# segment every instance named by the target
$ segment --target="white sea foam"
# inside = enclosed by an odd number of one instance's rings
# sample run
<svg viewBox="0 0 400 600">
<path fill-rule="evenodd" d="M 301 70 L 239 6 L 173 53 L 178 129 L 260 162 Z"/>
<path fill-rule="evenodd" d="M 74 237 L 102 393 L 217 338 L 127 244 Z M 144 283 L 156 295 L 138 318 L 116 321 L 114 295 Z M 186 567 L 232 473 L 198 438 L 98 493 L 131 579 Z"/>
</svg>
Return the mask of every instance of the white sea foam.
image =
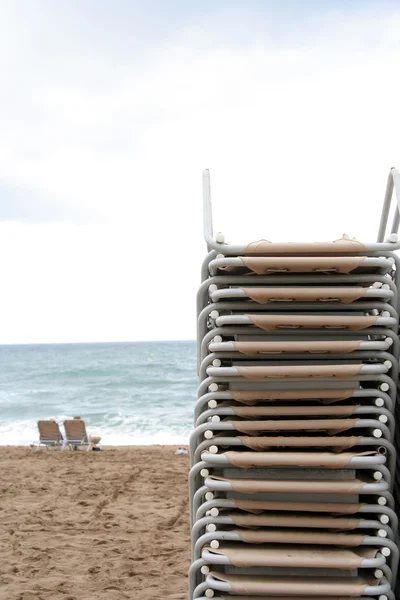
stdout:
<svg viewBox="0 0 400 600">
<path fill-rule="evenodd" d="M 127 430 L 124 428 L 91 428 L 87 426 L 88 433 L 94 435 L 101 435 L 101 445 L 114 446 L 139 445 L 184 445 L 188 444 L 189 438 L 189 434 L 175 434 L 170 431 L 161 430 L 152 432 L 146 435 Z M 37 442 L 39 438 L 36 421 L 22 420 L 0 425 L 0 445 L 16 445 L 21 446 L 30 445 Z M 60 423 L 60 428 L 63 433 L 62 420 Z"/>
</svg>

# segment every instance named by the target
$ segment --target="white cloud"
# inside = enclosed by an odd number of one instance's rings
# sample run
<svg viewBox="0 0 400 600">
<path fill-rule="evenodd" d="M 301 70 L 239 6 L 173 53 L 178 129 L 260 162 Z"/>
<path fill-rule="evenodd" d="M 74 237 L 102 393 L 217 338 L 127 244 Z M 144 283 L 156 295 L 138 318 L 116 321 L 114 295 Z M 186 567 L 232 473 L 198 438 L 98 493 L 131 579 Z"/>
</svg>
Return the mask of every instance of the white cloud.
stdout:
<svg viewBox="0 0 400 600">
<path fill-rule="evenodd" d="M 33 18 L 7 28 L 8 64 L 2 52 L 2 93 L 11 88 L 17 99 L 6 93 L 0 95 L 0 183 L 24 188 L 24 203 L 33 200 L 24 223 L 0 224 L 1 274 L 3 294 L 0 304 L 0 342 L 83 341 L 135 339 L 194 338 L 194 304 L 201 259 L 206 250 L 201 237 L 201 171 L 205 166 L 211 169 L 216 231 L 223 229 L 229 241 L 247 241 L 264 237 L 271 239 L 335 239 L 345 232 L 368 241 L 375 238 L 387 172 L 398 160 L 399 125 L 397 116 L 400 10 L 373 9 L 333 11 L 294 23 L 278 39 L 266 14 L 264 28 L 258 21 L 253 42 L 247 36 L 235 41 L 233 18 L 224 30 L 222 16 L 210 21 L 198 19 L 165 44 L 141 46 L 140 53 L 124 56 L 119 45 L 114 55 L 106 55 L 97 36 L 91 54 L 86 53 L 91 40 L 50 35 L 46 19 Z M 42 197 L 58 225 L 29 224 Z M 4 208 L 12 194 L 0 193 L 0 218 L 10 214 Z M 48 56 L 53 43 L 55 56 Z"/>
</svg>

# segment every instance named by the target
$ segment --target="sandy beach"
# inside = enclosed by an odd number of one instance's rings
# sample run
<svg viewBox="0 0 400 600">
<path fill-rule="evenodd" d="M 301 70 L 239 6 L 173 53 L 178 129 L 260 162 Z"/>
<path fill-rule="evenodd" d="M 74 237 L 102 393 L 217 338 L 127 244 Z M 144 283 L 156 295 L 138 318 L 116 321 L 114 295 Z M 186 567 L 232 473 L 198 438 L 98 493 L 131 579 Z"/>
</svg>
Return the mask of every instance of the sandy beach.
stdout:
<svg viewBox="0 0 400 600">
<path fill-rule="evenodd" d="M 102 452 L 65 451 L 16 447 L 0 447 L 1 482 L 0 487 L 0 600 L 114 600 L 127 599 L 154 600 L 160 598 L 185 600 L 187 571 L 190 559 L 187 491 L 188 455 L 175 455 L 176 447 L 168 446 L 105 448 Z"/>
</svg>

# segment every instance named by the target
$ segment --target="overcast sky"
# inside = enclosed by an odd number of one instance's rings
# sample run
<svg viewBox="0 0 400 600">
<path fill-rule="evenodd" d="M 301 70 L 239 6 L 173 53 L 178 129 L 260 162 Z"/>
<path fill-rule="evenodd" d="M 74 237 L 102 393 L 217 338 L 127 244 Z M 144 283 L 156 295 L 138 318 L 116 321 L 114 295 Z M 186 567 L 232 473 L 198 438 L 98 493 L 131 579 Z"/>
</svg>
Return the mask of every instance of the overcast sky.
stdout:
<svg viewBox="0 0 400 600">
<path fill-rule="evenodd" d="M 180 0 L 1 0 L 0 15 L 0 343 L 20 343 L 170 339 L 195 338 L 195 297 L 205 245 L 202 238 L 201 173 L 206 167 L 211 169 L 215 231 L 223 231 L 229 242 L 248 242 L 263 237 L 274 241 L 333 240 L 346 233 L 366 241 L 375 240 L 386 177 L 391 166 L 400 166 L 399 70 L 400 66 L 400 7 L 398 2 L 282 0 Z"/>
</svg>

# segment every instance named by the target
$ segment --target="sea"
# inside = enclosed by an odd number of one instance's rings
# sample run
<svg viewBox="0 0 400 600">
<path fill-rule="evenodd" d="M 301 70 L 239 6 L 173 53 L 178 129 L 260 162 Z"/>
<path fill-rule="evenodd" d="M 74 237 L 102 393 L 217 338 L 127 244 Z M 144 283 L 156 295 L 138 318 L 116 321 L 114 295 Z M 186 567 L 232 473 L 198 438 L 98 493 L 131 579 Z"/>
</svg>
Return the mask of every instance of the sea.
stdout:
<svg viewBox="0 0 400 600">
<path fill-rule="evenodd" d="M 197 385 L 196 372 L 196 350 L 194 341 L 74 344 L 0 345 L 0 445 L 30 445 L 38 440 L 37 420 L 55 418 L 62 427 L 63 420 L 80 415 L 85 421 L 88 433 L 101 436 L 101 444 L 108 445 L 187 444 L 192 424 Z"/>
</svg>

